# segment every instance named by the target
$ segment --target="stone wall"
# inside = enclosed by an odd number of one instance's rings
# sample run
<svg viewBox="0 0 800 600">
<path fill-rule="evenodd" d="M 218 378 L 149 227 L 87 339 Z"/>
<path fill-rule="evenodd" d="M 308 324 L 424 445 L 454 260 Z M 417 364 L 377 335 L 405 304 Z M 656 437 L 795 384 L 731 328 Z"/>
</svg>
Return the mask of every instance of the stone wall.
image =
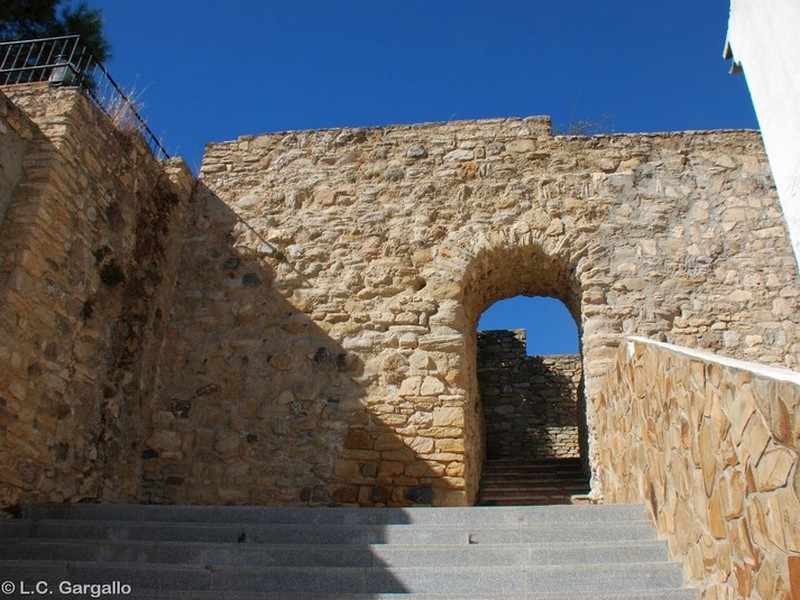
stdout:
<svg viewBox="0 0 800 600">
<path fill-rule="evenodd" d="M 686 581 L 702 589 L 705 598 L 792 598 L 791 586 L 800 576 L 800 475 L 798 460 L 800 433 L 800 374 L 639 339 L 632 339 L 623 344 L 596 400 L 598 434 L 605 441 L 600 449 L 599 474 L 609 502 L 635 502 L 646 499 L 661 536 L 667 538 L 672 555 L 683 558 Z"/>
<path fill-rule="evenodd" d="M 580 450 L 578 431 L 578 394 L 581 387 L 581 355 L 562 355 L 528 356 L 526 349 L 526 330 L 520 329 L 507 331 L 478 331 L 477 372 L 480 400 L 483 405 L 487 459 L 508 458 L 527 459 L 580 457 Z"/>
<path fill-rule="evenodd" d="M 3 152 L 11 156 L 18 182 L 5 188 L 13 190 L 0 231 L 0 477 L 0 506 L 5 508 L 29 501 L 134 500 L 139 497 L 142 428 L 148 421 L 156 366 L 177 263 L 177 232 L 194 180 L 182 162 L 157 163 L 139 136 L 119 130 L 76 89 L 57 89 L 38 84 L 5 88 L 2 109 L 23 123 L 22 143 L 3 145 Z"/>
<path fill-rule="evenodd" d="M 182 164 L 157 164 L 139 138 L 115 129 L 78 91 L 40 86 L 14 87 L 6 116 L 25 114 L 1 150 L 12 156 L 3 184 L 15 190 L 0 229 L 0 440 L 4 506 L 27 500 L 95 499 L 201 503 L 318 504 L 470 504 L 475 497 L 484 453 L 483 410 L 478 392 L 476 324 L 481 313 L 497 300 L 521 294 L 553 296 L 565 302 L 579 326 L 584 363 L 584 394 L 578 394 L 580 438 L 593 470 L 593 495 L 602 496 L 595 400 L 621 338 L 636 333 L 792 368 L 797 365 L 800 285 L 758 133 L 741 131 L 553 138 L 546 117 L 366 129 L 296 132 L 247 137 L 209 147 L 202 168 L 203 180 L 186 205 L 194 182 Z"/>
<path fill-rule="evenodd" d="M 22 166 L 23 158 L 36 131 L 36 127 L 21 110 L 0 93 L 0 225 L 2 224 L 6 210 L 13 196 L 22 174 Z"/>
<path fill-rule="evenodd" d="M 545 117 L 380 128 L 310 131 L 251 136 L 208 146 L 201 171 L 202 183 L 194 197 L 169 322 L 169 334 L 144 455 L 145 499 L 162 502 L 226 503 L 469 504 L 475 498 L 483 456 L 482 414 L 476 376 L 476 324 L 481 313 L 495 301 L 520 294 L 553 296 L 565 302 L 579 326 L 584 363 L 588 457 L 596 473 L 599 447 L 593 399 L 624 335 L 645 335 L 773 364 L 797 366 L 800 287 L 796 267 L 758 132 L 739 131 L 554 138 Z M 592 494 L 603 493 L 595 476 Z"/>
</svg>

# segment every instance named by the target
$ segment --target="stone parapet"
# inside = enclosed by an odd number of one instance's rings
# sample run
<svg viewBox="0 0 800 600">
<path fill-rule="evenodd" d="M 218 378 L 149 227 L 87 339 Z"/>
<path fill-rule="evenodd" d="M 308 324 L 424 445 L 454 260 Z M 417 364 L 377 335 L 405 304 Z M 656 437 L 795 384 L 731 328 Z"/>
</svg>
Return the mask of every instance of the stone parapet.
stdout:
<svg viewBox="0 0 800 600">
<path fill-rule="evenodd" d="M 800 561 L 800 476 L 798 461 L 800 430 L 800 373 L 768 367 L 633 337 L 621 346 L 595 400 L 597 435 L 605 441 L 599 450 L 598 475 L 608 502 L 647 501 L 660 535 L 667 539 L 672 556 L 683 558 L 685 580 L 702 590 L 704 598 L 797 598 Z"/>
</svg>

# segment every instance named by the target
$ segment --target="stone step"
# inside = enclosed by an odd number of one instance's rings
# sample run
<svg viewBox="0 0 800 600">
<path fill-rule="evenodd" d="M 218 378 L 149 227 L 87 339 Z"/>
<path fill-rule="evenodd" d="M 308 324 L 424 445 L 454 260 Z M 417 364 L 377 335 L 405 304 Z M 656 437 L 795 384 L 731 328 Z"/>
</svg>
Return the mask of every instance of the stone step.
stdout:
<svg viewBox="0 0 800 600">
<path fill-rule="evenodd" d="M 492 487 L 506 487 L 510 486 L 552 488 L 564 487 L 568 488 L 581 487 L 589 487 L 589 482 L 585 479 L 531 479 L 523 478 L 503 477 L 501 478 L 486 478 L 482 479 L 481 484 L 483 488 Z"/>
<path fill-rule="evenodd" d="M 582 463 L 580 460 L 562 459 L 554 459 L 550 460 L 542 459 L 487 459 L 483 462 L 485 467 L 494 468 L 516 468 L 516 467 L 560 469 L 578 469 L 582 468 Z"/>
<path fill-rule="evenodd" d="M 587 482 L 589 478 L 582 474 L 566 475 L 562 473 L 545 473 L 530 475 L 531 474 L 508 473 L 484 473 L 482 477 L 482 481 L 500 481 L 504 480 L 515 481 L 546 482 L 554 481 Z"/>
<path fill-rule="evenodd" d="M 618 565 L 598 565 L 592 564 L 513 567 L 449 567 L 370 567 L 366 568 L 268 567 L 183 566 L 155 564 L 144 565 L 88 562 L 18 561 L 0 561 L 0 570 L 8 581 L 48 581 L 56 588 L 55 582 L 91 583 L 117 581 L 139 590 L 201 591 L 281 593 L 295 595 L 299 593 L 323 596 L 350 594 L 399 593 L 454 594 L 485 594 L 489 597 L 526 596 L 537 594 L 581 592 L 594 595 L 597 591 L 614 591 L 624 598 L 627 591 L 650 590 L 672 590 L 681 586 L 680 570 L 675 563 L 638 563 Z"/>
<path fill-rule="evenodd" d="M 508 488 L 499 490 L 491 489 L 480 495 L 482 500 L 491 498 L 497 499 L 508 498 L 546 498 L 550 497 L 554 498 L 571 497 L 574 495 L 585 495 L 589 493 L 589 488 L 577 488 L 569 490 L 556 488 L 548 489 L 527 489 Z"/>
<path fill-rule="evenodd" d="M 539 474 L 543 475 L 550 474 L 563 474 L 573 476 L 585 476 L 585 471 L 581 468 L 577 467 L 561 468 L 540 467 L 524 466 L 525 465 L 498 467 L 496 466 L 484 465 L 483 474 L 503 473 L 524 474 Z"/>
<path fill-rule="evenodd" d="M 490 493 L 480 497 L 477 502 L 476 506 L 493 507 L 515 507 L 530 506 L 553 505 L 588 505 L 592 504 L 591 500 L 588 495 L 583 493 L 543 494 L 522 493 L 516 495 L 510 494 L 495 496 Z"/>
<path fill-rule="evenodd" d="M 490 480 L 483 483 L 488 487 L 490 484 L 492 489 L 530 489 L 534 490 L 541 489 L 551 489 L 556 490 L 565 489 L 588 488 L 588 482 L 584 481 L 537 481 L 515 480 Z"/>
<path fill-rule="evenodd" d="M 497 472 L 484 472 L 482 475 L 482 481 L 501 479 L 506 479 L 530 481 L 588 481 L 590 478 L 582 473 L 574 473 L 570 474 L 549 472 L 531 473 Z"/>
<path fill-rule="evenodd" d="M 46 520 L 117 521 L 227 524 L 288 524 L 319 525 L 326 524 L 381 525 L 404 524 L 437 525 L 504 525 L 568 523 L 584 522 L 591 523 L 615 523 L 621 521 L 636 521 L 644 519 L 644 507 L 638 504 L 595 505 L 576 508 L 559 506 L 516 507 L 512 508 L 468 507 L 431 508 L 425 507 L 401 508 L 275 507 L 243 506 L 201 506 L 92 504 L 33 505 L 26 508 L 24 520 L 0 521 L 0 526 L 5 523 L 21 523 Z"/>
<path fill-rule="evenodd" d="M 370 525 L 327 523 L 321 527 L 313 527 L 308 523 L 258 524 L 126 521 L 109 521 L 70 519 L 10 520 L 0 521 L 0 538 L 59 538 L 92 540 L 105 539 L 208 542 L 213 543 L 326 544 L 401 544 L 534 543 L 538 544 L 604 541 L 626 541 L 652 539 L 654 526 L 647 520 L 591 521 L 590 514 L 596 511 L 586 511 L 584 518 L 576 521 L 500 524 L 490 525 L 476 520 L 465 524 L 426 524 L 425 528 L 404 524 Z"/>
<path fill-rule="evenodd" d="M 120 540 L 115 541 L 6 539 L 0 547 L 0 560 L 15 560 L 128 563 L 146 563 L 245 566 L 284 566 L 371 567 L 388 564 L 399 567 L 435 566 L 439 567 L 553 565 L 577 563 L 599 564 L 667 561 L 666 543 L 654 540 L 619 543 L 588 543 L 540 545 L 528 544 L 493 544 L 427 545 L 423 546 L 374 544 L 354 547 L 350 545 L 231 544 L 198 542 L 163 542 Z"/>
<path fill-rule="evenodd" d="M 587 496 L 578 494 L 571 496 L 566 495 L 554 496 L 546 496 L 536 497 L 527 495 L 516 497 L 494 498 L 489 497 L 481 500 L 479 506 L 488 506 L 500 508 L 509 507 L 549 505 L 562 505 L 579 506 L 591 504 L 591 500 Z"/>
<path fill-rule="evenodd" d="M 523 595 L 492 595 L 485 593 L 438 593 L 432 594 L 407 592 L 400 595 L 395 593 L 357 594 L 336 594 L 336 600 L 398 600 L 402 599 L 415 600 L 584 600 L 623 600 L 617 592 L 593 591 L 589 597 L 586 592 L 562 593 L 530 593 Z M 199 592 L 159 592 L 152 589 L 142 593 L 133 592 L 125 597 L 134 600 L 286 600 L 286 595 L 281 593 L 245 592 Z M 659 590 L 626 590 L 624 600 L 697 600 L 697 594 L 694 590 L 685 588 L 675 588 Z M 292 600 L 316 600 L 322 596 L 318 594 L 297 593 L 292 595 Z"/>
<path fill-rule="evenodd" d="M 480 499 L 485 500 L 489 498 L 501 499 L 502 498 L 522 498 L 526 497 L 535 498 L 545 498 L 549 497 L 558 498 L 587 495 L 590 491 L 588 487 L 578 487 L 570 489 L 558 488 L 543 488 L 539 489 L 533 488 L 524 488 L 508 487 L 510 488 L 498 489 L 490 488 L 480 494 Z"/>
<path fill-rule="evenodd" d="M 500 506 L 504 505 L 527 506 L 552 504 L 571 505 L 587 502 L 582 498 L 576 500 L 575 496 L 583 496 L 591 491 L 588 476 L 584 473 L 580 459 L 547 459 L 532 461 L 524 461 L 516 459 L 502 459 L 500 460 L 488 460 L 484 463 L 478 504 L 483 505 Z"/>
<path fill-rule="evenodd" d="M 484 467 L 495 468 L 513 468 L 520 467 L 535 468 L 566 469 L 579 469 L 583 466 L 581 461 L 577 459 L 486 459 L 484 462 Z"/>
<path fill-rule="evenodd" d="M 581 476 L 585 473 L 582 469 L 577 467 L 573 468 L 559 468 L 523 466 L 514 466 L 496 467 L 485 465 L 483 471 L 483 475 L 492 474 L 516 474 L 533 476 L 538 475 L 548 475 L 546 474 L 560 475 Z"/>
</svg>

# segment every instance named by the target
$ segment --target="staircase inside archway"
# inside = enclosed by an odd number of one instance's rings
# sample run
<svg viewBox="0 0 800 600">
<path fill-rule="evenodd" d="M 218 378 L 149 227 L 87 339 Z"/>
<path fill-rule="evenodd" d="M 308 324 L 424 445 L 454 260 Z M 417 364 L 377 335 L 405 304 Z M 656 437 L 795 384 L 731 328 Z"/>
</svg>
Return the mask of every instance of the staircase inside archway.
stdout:
<svg viewBox="0 0 800 600">
<path fill-rule="evenodd" d="M 484 414 L 486 451 L 477 505 L 497 505 L 579 504 L 588 502 L 589 479 L 581 457 L 579 396 L 581 381 L 581 355 L 528 356 L 525 351 L 525 330 L 505 331 L 483 331 L 478 334 L 478 381 Z"/>
</svg>

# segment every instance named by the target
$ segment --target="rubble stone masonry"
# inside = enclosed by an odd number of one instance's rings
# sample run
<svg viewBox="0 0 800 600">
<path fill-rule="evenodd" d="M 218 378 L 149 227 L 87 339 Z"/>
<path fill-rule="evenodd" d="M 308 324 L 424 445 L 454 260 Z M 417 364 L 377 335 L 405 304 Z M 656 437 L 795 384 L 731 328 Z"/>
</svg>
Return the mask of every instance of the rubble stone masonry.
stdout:
<svg viewBox="0 0 800 600">
<path fill-rule="evenodd" d="M 484 410 L 478 390 L 476 325 L 482 312 L 497 300 L 522 294 L 562 299 L 579 325 L 584 383 L 578 402 L 581 454 L 590 460 L 594 498 L 603 497 L 603 453 L 608 429 L 598 429 L 599 393 L 622 340 L 634 334 L 768 364 L 797 367 L 800 284 L 758 132 L 726 131 L 575 137 L 554 136 L 545 117 L 268 134 L 208 146 L 197 186 L 183 164 L 155 162 L 139 139 L 119 131 L 77 91 L 37 86 L 8 89 L 0 120 L 1 189 L 11 191 L 0 228 L 0 498 L 4 507 L 33 500 L 93 500 L 223 504 L 466 505 L 474 501 L 485 451 Z"/>
<path fill-rule="evenodd" d="M 6 213 L 0 221 L 0 468 L 0 506 L 5 508 L 32 501 L 135 500 L 139 497 L 140 465 L 138 445 L 149 417 L 156 362 L 174 279 L 178 224 L 195 180 L 179 160 L 160 165 L 140 138 L 117 129 L 78 89 L 51 89 L 45 84 L 5 88 L 0 97 L 0 188 Z"/>
<path fill-rule="evenodd" d="M 208 146 L 201 171 L 201 183 L 191 205 L 143 467 L 145 500 L 207 503 L 470 504 L 475 496 L 484 454 L 483 420 L 477 382 L 476 325 L 480 314 L 495 301 L 520 294 L 552 296 L 563 300 L 579 326 L 584 367 L 587 456 L 596 475 L 599 455 L 593 399 L 624 335 L 637 334 L 772 364 L 796 366 L 798 353 L 797 271 L 758 132 L 726 131 L 554 138 L 548 118 L 536 117 L 375 128 L 294 132 L 252 136 Z M 603 489 L 595 475 L 592 494 L 600 498 Z"/>
<path fill-rule="evenodd" d="M 522 460 L 548 458 L 580 458 L 578 402 L 582 375 L 580 355 L 560 355 L 528 356 L 526 350 L 526 330 L 518 329 L 507 331 L 478 331 L 477 373 L 480 399 L 483 406 L 485 427 L 486 455 L 489 459 L 513 458 Z"/>
</svg>

